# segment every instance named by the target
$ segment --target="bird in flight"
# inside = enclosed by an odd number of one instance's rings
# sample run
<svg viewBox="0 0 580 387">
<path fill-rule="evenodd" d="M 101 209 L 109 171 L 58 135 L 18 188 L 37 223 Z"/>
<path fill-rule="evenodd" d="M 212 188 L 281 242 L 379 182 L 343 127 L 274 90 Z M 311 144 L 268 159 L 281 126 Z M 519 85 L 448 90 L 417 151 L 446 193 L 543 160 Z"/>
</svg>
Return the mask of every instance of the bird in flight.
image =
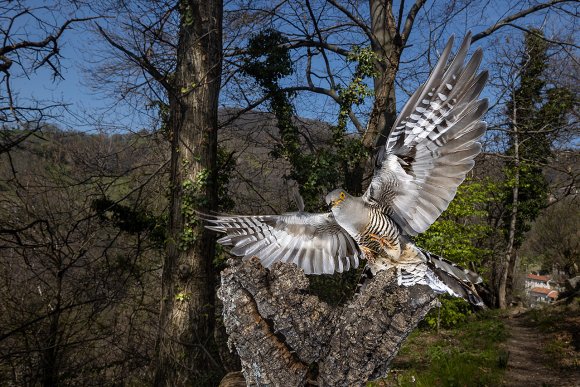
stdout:
<svg viewBox="0 0 580 387">
<path fill-rule="evenodd" d="M 481 118 L 489 106 L 486 99 L 478 99 L 487 79 L 487 71 L 477 72 L 483 56 L 480 48 L 465 63 L 472 37 L 468 33 L 453 59 L 449 60 L 454 38 L 450 38 L 437 64 L 424 84 L 419 87 L 402 109 L 384 145 L 377 154 L 374 175 L 365 193 L 360 197 L 351 196 L 343 189 L 337 189 L 327 194 L 326 201 L 332 209 L 327 213 L 305 213 L 302 199 L 297 200 L 299 211 L 280 215 L 264 215 L 250 216 L 224 215 L 206 216 L 207 228 L 227 234 L 217 241 L 231 248 L 230 253 L 245 259 L 256 256 L 266 268 L 277 262 L 293 263 L 302 268 L 306 274 L 330 274 L 358 267 L 359 259 L 366 259 L 368 267 L 373 274 L 393 267 L 397 269 L 398 284 L 405 286 L 424 284 L 429 286 L 436 292 L 461 297 L 476 305 L 484 304 L 472 285 L 482 281 L 477 274 L 422 249 L 414 244 L 411 237 L 423 232 L 440 216 L 454 197 L 458 188 L 474 165 L 474 159 L 481 151 L 480 139 L 485 134 L 486 124 Z"/>
</svg>

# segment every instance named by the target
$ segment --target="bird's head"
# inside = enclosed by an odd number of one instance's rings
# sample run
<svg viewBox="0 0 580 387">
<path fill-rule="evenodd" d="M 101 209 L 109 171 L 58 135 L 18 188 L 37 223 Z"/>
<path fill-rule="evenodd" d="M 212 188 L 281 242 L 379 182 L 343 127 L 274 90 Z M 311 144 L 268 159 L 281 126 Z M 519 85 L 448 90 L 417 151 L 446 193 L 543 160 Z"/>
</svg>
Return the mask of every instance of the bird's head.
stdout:
<svg viewBox="0 0 580 387">
<path fill-rule="evenodd" d="M 331 209 L 338 208 L 342 205 L 344 201 L 351 197 L 350 196 L 345 190 L 344 190 L 340 188 L 334 190 L 327 194 L 325 199 L 327 204 L 329 205 Z"/>
</svg>

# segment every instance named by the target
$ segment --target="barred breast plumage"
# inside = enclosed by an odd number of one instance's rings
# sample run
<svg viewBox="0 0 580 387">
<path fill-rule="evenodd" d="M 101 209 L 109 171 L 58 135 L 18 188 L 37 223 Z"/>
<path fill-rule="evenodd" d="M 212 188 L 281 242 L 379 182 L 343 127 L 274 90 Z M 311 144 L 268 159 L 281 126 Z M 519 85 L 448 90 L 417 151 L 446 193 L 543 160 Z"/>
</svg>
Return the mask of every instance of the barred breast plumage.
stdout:
<svg viewBox="0 0 580 387">
<path fill-rule="evenodd" d="M 453 59 L 448 63 L 454 38 L 449 40 L 437 64 L 424 84 L 420 86 L 405 105 L 392 128 L 385 145 L 377 151 L 375 171 L 369 186 L 362 197 L 353 197 L 340 188 L 326 195 L 326 201 L 332 208 L 331 213 L 315 214 L 304 212 L 303 201 L 297 200 L 299 212 L 280 215 L 256 216 L 208 216 L 209 228 L 226 234 L 219 242 L 233 246 L 232 253 L 247 258 L 257 255 L 266 268 L 276 261 L 292 262 L 303 268 L 306 273 L 321 274 L 339 272 L 357 266 L 360 258 L 368 259 L 370 270 L 375 272 L 393 267 L 397 268 L 399 284 L 407 286 L 419 283 L 429 285 L 434 291 L 462 297 L 475 304 L 482 304 L 472 285 L 482 280 L 479 276 L 415 246 L 409 238 L 425 231 L 448 206 L 481 149 L 479 141 L 486 131 L 486 123 L 480 119 L 487 109 L 487 101 L 478 99 L 487 78 L 487 72 L 477 72 L 483 53 L 478 49 L 466 63 L 471 37 L 469 33 Z"/>
</svg>

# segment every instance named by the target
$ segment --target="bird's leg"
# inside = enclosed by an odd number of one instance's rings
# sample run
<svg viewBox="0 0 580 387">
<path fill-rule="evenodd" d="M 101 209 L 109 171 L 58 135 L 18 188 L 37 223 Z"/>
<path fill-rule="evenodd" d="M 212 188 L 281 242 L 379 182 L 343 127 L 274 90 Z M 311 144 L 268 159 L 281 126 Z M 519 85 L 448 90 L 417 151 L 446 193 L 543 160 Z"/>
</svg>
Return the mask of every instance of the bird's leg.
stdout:
<svg viewBox="0 0 580 387">
<path fill-rule="evenodd" d="M 389 269 L 397 264 L 401 251 L 401 247 L 399 241 L 390 239 L 386 237 L 375 234 L 367 234 L 366 246 L 364 246 L 363 251 L 366 255 L 366 250 L 370 250 L 371 259 L 369 259 L 369 266 L 373 274 L 375 274 L 380 271 Z"/>
<path fill-rule="evenodd" d="M 375 234 L 369 234 L 369 238 L 379 243 L 380 247 L 385 250 L 398 250 L 400 249 L 398 241 L 392 242 L 384 236 L 380 236 Z"/>
<path fill-rule="evenodd" d="M 387 236 L 382 236 L 374 234 L 369 234 L 369 238 L 373 241 L 377 243 L 382 251 L 386 254 L 388 258 L 394 261 L 398 261 L 400 257 L 401 253 L 401 245 L 397 239 L 394 240 L 386 237 Z"/>
</svg>

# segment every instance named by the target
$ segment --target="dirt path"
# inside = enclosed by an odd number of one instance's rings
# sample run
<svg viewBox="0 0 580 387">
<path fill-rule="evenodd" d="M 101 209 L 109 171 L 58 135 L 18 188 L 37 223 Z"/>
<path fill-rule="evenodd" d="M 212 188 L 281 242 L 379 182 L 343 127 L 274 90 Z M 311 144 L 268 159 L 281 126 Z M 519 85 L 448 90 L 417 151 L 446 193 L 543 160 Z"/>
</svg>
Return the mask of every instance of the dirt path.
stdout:
<svg viewBox="0 0 580 387">
<path fill-rule="evenodd" d="M 537 386 L 542 387 L 576 387 L 580 386 L 580 374 L 577 372 L 566 372 L 550 367 L 550 356 L 545 352 L 545 347 L 549 341 L 548 337 L 526 323 L 524 317 L 516 316 L 504 319 L 510 336 L 506 343 L 506 348 L 509 352 L 508 368 L 504 377 L 504 386 L 517 387 L 522 386 L 529 387 L 533 387 Z"/>
</svg>

